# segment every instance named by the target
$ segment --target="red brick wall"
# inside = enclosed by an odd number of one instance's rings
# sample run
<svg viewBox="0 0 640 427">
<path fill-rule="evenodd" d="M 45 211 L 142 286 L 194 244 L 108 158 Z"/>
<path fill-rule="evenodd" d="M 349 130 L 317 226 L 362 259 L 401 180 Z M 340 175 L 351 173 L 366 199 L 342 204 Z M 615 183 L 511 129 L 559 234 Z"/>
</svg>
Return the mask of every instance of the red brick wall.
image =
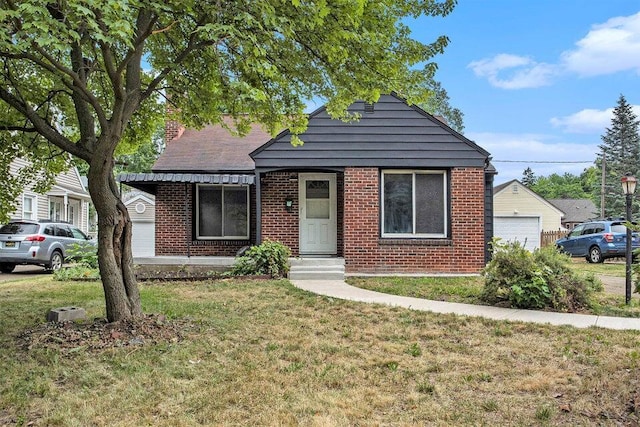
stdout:
<svg viewBox="0 0 640 427">
<path fill-rule="evenodd" d="M 155 209 L 156 218 L 155 237 L 156 243 L 155 247 L 156 255 L 161 256 L 171 255 L 182 256 L 235 256 L 239 249 L 255 242 L 255 220 L 256 216 L 255 201 L 255 186 L 250 186 L 250 240 L 195 240 L 195 230 L 193 221 L 195 220 L 194 205 L 195 185 L 179 183 L 158 184 Z"/>
<path fill-rule="evenodd" d="M 290 248 L 294 256 L 299 255 L 299 227 L 298 174 L 294 172 L 272 172 L 263 175 L 261 184 L 262 214 L 262 240 L 268 239 L 281 242 Z M 291 199 L 293 203 L 291 212 L 287 212 L 285 205 L 285 199 Z"/>
<path fill-rule="evenodd" d="M 344 174 L 344 252 L 346 272 L 353 273 L 477 273 L 484 265 L 484 170 L 480 168 L 455 168 L 450 171 L 450 213 L 450 236 L 446 239 L 380 239 L 380 191 L 379 187 L 380 175 L 378 168 L 346 168 Z"/>
<path fill-rule="evenodd" d="M 262 239 L 278 240 L 290 248 L 294 256 L 299 256 L 299 197 L 298 172 L 272 172 L 264 175 L 262 182 Z M 343 176 L 340 172 L 336 175 L 337 207 L 337 256 L 343 256 Z M 285 208 L 285 201 L 288 197 L 293 201 L 292 212 L 287 212 Z"/>
</svg>

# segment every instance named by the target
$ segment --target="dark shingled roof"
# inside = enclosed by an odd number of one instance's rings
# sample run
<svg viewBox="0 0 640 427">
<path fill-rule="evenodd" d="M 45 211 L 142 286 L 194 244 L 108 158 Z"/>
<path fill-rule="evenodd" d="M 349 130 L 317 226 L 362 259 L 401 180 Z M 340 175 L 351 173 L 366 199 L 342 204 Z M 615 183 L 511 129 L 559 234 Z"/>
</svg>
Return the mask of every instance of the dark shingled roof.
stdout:
<svg viewBox="0 0 640 427">
<path fill-rule="evenodd" d="M 255 168 L 254 162 L 248 154 L 270 140 L 271 136 L 268 132 L 264 131 L 260 125 L 254 124 L 248 134 L 242 137 L 231 135 L 228 130 L 219 125 L 213 125 L 207 126 L 200 130 L 186 129 L 180 137 L 168 142 L 165 149 L 152 168 L 153 172 L 197 172 L 201 173 L 240 172 L 253 172 Z"/>
<path fill-rule="evenodd" d="M 599 216 L 598 210 L 595 204 L 589 199 L 549 199 L 548 201 L 565 213 L 565 217 L 563 218 L 563 222 L 579 223 L 584 222 Z"/>
</svg>

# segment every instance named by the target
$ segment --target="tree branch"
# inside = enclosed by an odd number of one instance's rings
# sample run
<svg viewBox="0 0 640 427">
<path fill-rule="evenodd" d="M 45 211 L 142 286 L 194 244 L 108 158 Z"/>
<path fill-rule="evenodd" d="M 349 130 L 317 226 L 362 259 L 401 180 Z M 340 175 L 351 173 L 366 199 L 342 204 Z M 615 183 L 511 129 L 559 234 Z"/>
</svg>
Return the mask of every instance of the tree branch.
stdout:
<svg viewBox="0 0 640 427">
<path fill-rule="evenodd" d="M 62 135 L 46 121 L 41 117 L 26 103 L 22 101 L 5 88 L 0 86 L 0 98 L 24 116 L 33 124 L 35 131 L 41 135 L 54 145 L 84 160 L 89 161 L 90 157 L 90 153 L 85 150 L 81 150 L 77 145 Z"/>
</svg>

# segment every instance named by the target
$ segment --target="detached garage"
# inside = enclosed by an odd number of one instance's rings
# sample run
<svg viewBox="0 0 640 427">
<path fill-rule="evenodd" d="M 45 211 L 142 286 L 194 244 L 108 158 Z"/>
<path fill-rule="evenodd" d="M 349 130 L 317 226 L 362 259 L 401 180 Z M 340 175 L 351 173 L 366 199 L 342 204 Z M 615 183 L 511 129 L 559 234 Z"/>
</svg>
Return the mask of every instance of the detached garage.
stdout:
<svg viewBox="0 0 640 427">
<path fill-rule="evenodd" d="M 500 238 L 504 241 L 517 241 L 525 245 L 527 249 L 532 251 L 540 246 L 540 236 L 542 231 L 556 231 L 561 229 L 561 224 L 564 213 L 552 204 L 517 180 L 513 180 L 495 187 L 493 199 L 494 211 L 494 236 Z"/>
<path fill-rule="evenodd" d="M 155 200 L 154 196 L 146 193 L 138 192 L 132 192 L 125 195 L 123 199 L 132 221 L 132 251 L 134 257 L 150 257 L 155 256 Z"/>
</svg>

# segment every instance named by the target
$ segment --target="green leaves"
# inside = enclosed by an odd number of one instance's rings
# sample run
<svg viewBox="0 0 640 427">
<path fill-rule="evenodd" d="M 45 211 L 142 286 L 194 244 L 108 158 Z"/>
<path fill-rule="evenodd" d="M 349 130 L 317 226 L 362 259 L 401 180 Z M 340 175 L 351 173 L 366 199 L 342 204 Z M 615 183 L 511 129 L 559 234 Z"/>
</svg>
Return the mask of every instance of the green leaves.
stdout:
<svg viewBox="0 0 640 427">
<path fill-rule="evenodd" d="M 78 0 L 0 0 L 0 135 L 22 148 L 19 154 L 36 162 L 40 153 L 52 147 L 61 152 L 66 151 L 88 163 L 134 152 L 149 141 L 165 110 L 160 101 L 168 97 L 184 125 L 197 127 L 220 122 L 225 114 L 232 117 L 239 132 L 247 131 L 249 122 L 262 122 L 272 135 L 289 127 L 293 143 L 302 143 L 297 135 L 305 131 L 307 120 L 304 112 L 309 99 L 326 99 L 329 115 L 346 120 L 359 119 L 345 110 L 357 98 L 374 103 L 382 93 L 397 92 L 413 103 L 426 100 L 431 92 L 424 82 L 430 81 L 436 68 L 433 57 L 445 49 L 449 39 L 442 36 L 430 43 L 415 41 L 403 20 L 421 15 L 444 16 L 452 10 L 455 1 L 382 0 L 374 2 L 362 0 L 244 0 L 228 2 L 209 0 L 97 0 L 90 2 Z"/>
</svg>

